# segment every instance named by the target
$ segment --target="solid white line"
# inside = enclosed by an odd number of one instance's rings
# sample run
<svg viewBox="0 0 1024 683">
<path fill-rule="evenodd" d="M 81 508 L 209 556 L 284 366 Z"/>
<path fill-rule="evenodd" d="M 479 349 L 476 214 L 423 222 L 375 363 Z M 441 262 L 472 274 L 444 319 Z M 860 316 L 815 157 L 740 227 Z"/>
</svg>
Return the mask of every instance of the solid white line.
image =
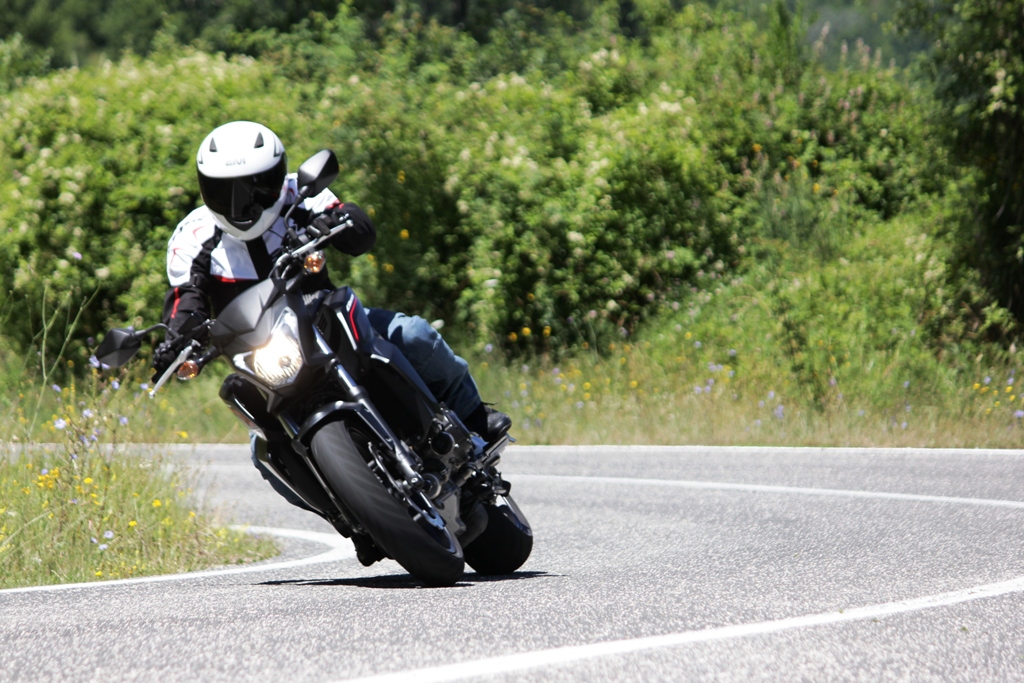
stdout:
<svg viewBox="0 0 1024 683">
<path fill-rule="evenodd" d="M 847 610 L 795 617 L 758 623 L 734 625 L 649 637 L 602 642 L 579 646 L 571 646 L 495 657 L 461 663 L 351 679 L 346 679 L 345 683 L 438 683 L 480 676 L 490 676 L 546 666 L 558 665 L 592 658 L 633 653 L 646 650 L 775 633 L 786 630 L 858 621 L 959 604 L 970 601 L 1024 591 L 1024 577 L 1001 582 L 920 598 L 855 608 Z"/>
<path fill-rule="evenodd" d="M 786 630 L 857 621 L 953 605 L 975 600 L 1024 591 L 1024 576 L 1001 582 L 919 598 L 757 623 L 732 625 L 686 632 L 565 647 L 488 658 L 455 664 L 349 679 L 344 683 L 439 683 L 480 676 L 490 676 L 612 655 L 627 654 L 646 650 L 774 633 Z M 1024 501 L 951 497 L 869 491 L 655 479 L 520 474 L 509 476 L 514 480 L 551 481 L 590 484 L 665 486 L 691 489 L 826 496 L 997 507 L 1024 509 Z"/>
<path fill-rule="evenodd" d="M 663 486 L 703 490 L 713 490 L 770 493 L 894 500 L 917 502 L 939 503 L 1024 509 L 1024 502 L 1011 500 L 966 498 L 871 491 L 778 486 L 770 485 L 726 483 L 684 480 L 574 476 L 568 475 L 540 475 L 518 474 L 508 476 L 512 480 L 545 480 L 584 483 L 595 483 L 628 485 Z"/>
<path fill-rule="evenodd" d="M 328 546 L 330 550 L 320 554 L 295 560 L 273 563 L 243 566 L 193 572 L 104 581 L 36 586 L 0 590 L 0 596 L 13 593 L 52 592 L 75 589 L 90 589 L 129 585 L 198 579 L 248 573 L 272 571 L 351 559 L 355 556 L 354 549 L 348 541 L 337 534 L 281 528 L 250 526 L 235 526 L 234 529 L 247 531 L 254 534 L 265 534 L 285 538 L 292 538 L 314 542 Z"/>
</svg>

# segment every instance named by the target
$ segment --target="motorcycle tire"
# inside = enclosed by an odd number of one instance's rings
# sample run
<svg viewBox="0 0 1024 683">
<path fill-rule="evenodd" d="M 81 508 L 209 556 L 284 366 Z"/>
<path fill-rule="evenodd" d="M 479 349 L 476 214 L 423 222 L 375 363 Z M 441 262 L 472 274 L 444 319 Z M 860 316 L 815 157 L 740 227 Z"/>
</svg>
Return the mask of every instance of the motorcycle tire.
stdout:
<svg viewBox="0 0 1024 683">
<path fill-rule="evenodd" d="M 532 529 L 521 511 L 510 496 L 499 496 L 495 503 L 483 505 L 489 518 L 484 532 L 464 548 L 465 561 L 478 573 L 484 575 L 501 575 L 510 574 L 522 566 L 531 554 L 533 543 Z"/>
<path fill-rule="evenodd" d="M 357 428 L 352 430 L 344 421 L 330 423 L 320 428 L 312 438 L 311 449 L 315 461 L 329 486 L 370 535 L 376 544 L 413 576 L 431 586 L 452 586 L 463 576 L 465 562 L 462 549 L 454 535 L 448 529 L 427 498 L 396 491 L 372 470 L 373 458 L 368 446 L 370 439 Z"/>
</svg>

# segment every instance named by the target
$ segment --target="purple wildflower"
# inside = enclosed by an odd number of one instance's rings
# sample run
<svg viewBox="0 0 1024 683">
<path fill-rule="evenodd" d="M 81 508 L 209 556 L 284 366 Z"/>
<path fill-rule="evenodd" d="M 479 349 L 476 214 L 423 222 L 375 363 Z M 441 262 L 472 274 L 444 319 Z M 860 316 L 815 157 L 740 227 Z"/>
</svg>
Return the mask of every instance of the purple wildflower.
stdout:
<svg viewBox="0 0 1024 683">
<path fill-rule="evenodd" d="M 64 430 L 67 426 L 67 421 L 62 418 L 58 418 L 54 423 L 54 427 L 59 430 Z"/>
<path fill-rule="evenodd" d="M 779 404 L 773 412 L 776 418 L 780 420 L 784 419 L 784 408 L 782 404 Z"/>
<path fill-rule="evenodd" d="M 119 417 L 119 423 L 122 425 L 127 425 L 129 421 L 127 417 L 123 416 Z"/>
</svg>

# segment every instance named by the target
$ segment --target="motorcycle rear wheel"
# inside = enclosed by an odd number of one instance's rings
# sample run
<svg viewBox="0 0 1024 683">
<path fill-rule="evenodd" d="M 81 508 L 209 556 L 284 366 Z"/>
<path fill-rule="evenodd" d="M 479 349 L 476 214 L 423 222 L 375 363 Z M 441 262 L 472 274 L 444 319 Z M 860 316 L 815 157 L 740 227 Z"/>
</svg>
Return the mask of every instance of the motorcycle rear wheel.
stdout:
<svg viewBox="0 0 1024 683">
<path fill-rule="evenodd" d="M 487 526 L 483 533 L 465 547 L 464 552 L 465 561 L 481 575 L 499 575 L 510 574 L 525 563 L 532 551 L 533 539 L 532 530 L 525 516 L 510 496 L 498 496 L 495 502 L 483 505 L 488 517 Z"/>
<path fill-rule="evenodd" d="M 374 459 L 369 448 L 370 439 L 357 428 L 351 428 L 343 421 L 328 423 L 316 432 L 310 445 L 313 457 L 328 484 L 379 546 L 413 576 L 431 586 L 452 586 L 462 577 L 465 563 L 461 546 L 426 497 L 421 494 L 398 491 L 373 471 Z"/>
</svg>

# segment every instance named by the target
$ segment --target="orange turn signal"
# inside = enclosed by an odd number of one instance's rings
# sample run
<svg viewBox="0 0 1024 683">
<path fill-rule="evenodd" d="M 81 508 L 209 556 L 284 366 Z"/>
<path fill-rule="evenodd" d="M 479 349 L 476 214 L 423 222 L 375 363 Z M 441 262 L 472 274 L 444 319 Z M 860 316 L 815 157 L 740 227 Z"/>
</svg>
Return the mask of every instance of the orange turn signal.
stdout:
<svg viewBox="0 0 1024 683">
<path fill-rule="evenodd" d="M 178 378 L 182 380 L 189 380 L 197 376 L 200 371 L 198 364 L 192 360 L 187 360 L 178 368 L 177 373 Z"/>
<path fill-rule="evenodd" d="M 304 264 L 304 271 L 311 274 L 319 273 L 323 268 L 326 262 L 324 251 L 314 251 L 306 256 Z"/>
</svg>

